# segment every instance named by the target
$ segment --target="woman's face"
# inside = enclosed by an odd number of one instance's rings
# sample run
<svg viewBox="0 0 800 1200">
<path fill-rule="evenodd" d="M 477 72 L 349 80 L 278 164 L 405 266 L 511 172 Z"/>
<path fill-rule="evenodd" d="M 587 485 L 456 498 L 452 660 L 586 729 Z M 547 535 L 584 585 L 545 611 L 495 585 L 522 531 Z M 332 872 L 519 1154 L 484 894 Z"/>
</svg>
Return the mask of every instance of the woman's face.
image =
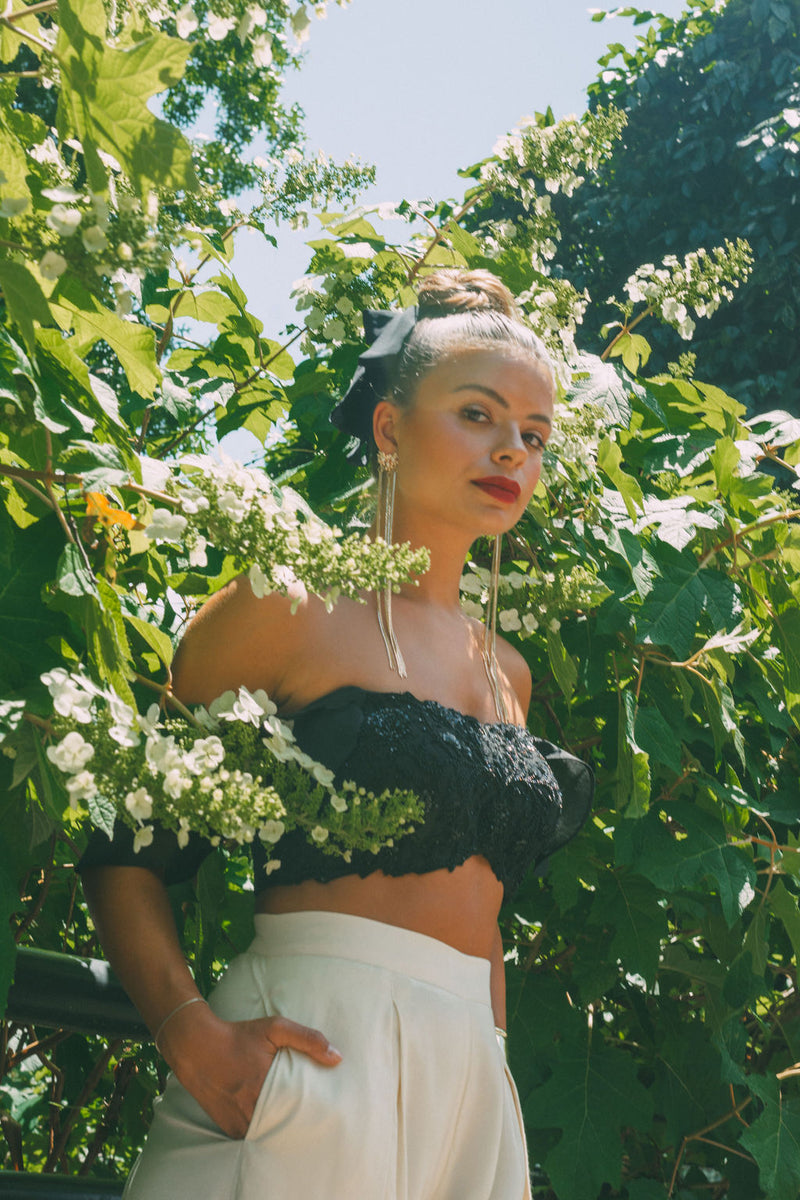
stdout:
<svg viewBox="0 0 800 1200">
<path fill-rule="evenodd" d="M 553 409 L 554 382 L 547 366 L 513 349 L 469 349 L 454 352 L 422 378 L 410 407 L 400 409 L 387 403 L 389 428 L 398 455 L 397 500 L 433 518 L 469 531 L 471 537 L 502 532 L 514 525 L 528 504 L 540 476 L 543 447 L 550 433 Z"/>
</svg>

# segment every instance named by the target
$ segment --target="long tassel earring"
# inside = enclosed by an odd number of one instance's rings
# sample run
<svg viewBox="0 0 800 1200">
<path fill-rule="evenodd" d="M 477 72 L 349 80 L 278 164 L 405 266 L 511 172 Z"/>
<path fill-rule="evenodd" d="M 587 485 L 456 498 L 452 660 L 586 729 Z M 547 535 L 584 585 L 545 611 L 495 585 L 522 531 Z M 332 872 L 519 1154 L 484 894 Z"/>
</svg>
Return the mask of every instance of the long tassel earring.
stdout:
<svg viewBox="0 0 800 1200">
<path fill-rule="evenodd" d="M 483 662 L 493 698 L 497 717 L 500 722 L 508 722 L 508 713 L 500 686 L 498 675 L 496 652 L 496 634 L 501 548 L 501 535 L 494 538 L 492 564 L 482 650 Z"/>
<path fill-rule="evenodd" d="M 397 454 L 378 451 L 377 536 L 383 539 L 387 544 L 391 544 L 398 458 Z M 407 677 L 406 666 L 395 635 L 392 622 L 392 584 L 388 583 L 377 594 L 376 600 L 379 627 L 387 653 L 390 668 L 403 678 Z"/>
</svg>

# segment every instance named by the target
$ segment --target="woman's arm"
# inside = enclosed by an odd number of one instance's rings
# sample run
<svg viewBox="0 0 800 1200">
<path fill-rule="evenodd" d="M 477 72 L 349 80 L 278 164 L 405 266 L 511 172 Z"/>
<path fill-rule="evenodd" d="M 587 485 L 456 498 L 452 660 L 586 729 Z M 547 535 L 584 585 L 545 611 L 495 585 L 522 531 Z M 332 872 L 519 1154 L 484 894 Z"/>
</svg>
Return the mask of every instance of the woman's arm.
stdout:
<svg viewBox="0 0 800 1200">
<path fill-rule="evenodd" d="M 494 943 L 491 958 L 491 972 L 490 979 L 491 1001 L 494 1015 L 495 1027 L 506 1030 L 506 1000 L 504 954 L 501 933 L 498 925 L 496 930 Z"/>
<path fill-rule="evenodd" d="M 194 1003 L 174 1012 L 184 1001 L 200 995 L 181 950 L 165 886 L 153 872 L 141 867 L 98 867 L 85 869 L 83 883 L 96 929 L 111 964 L 149 1028 L 155 1033 L 170 1013 L 159 1038 L 159 1049 L 177 1077 L 224 1133 L 237 1139 L 245 1135 L 263 1080 L 279 1047 L 287 1046 L 309 1055 L 322 1065 L 335 1066 L 342 1058 L 321 1033 L 278 1016 L 230 1023 L 215 1016 L 206 1003 Z"/>
<path fill-rule="evenodd" d="M 150 1029 L 159 1032 L 159 1049 L 175 1074 L 217 1125 L 231 1137 L 244 1137 L 265 1076 L 279 1047 L 288 1046 L 305 1053 L 323 1065 L 334 1066 L 341 1058 L 322 1034 L 279 1016 L 232 1023 L 216 1017 L 206 1003 L 182 1004 L 201 997 L 183 955 L 159 866 L 114 864 L 113 846 L 102 864 L 82 867 L 83 885 L 98 934 L 110 963 Z M 173 682 L 176 694 L 187 704 L 208 703 L 224 691 L 244 686 L 279 694 L 302 638 L 302 619 L 291 615 L 292 598 L 269 596 L 257 601 L 246 578 L 239 578 L 215 595 L 190 623 L 176 657 Z"/>
</svg>

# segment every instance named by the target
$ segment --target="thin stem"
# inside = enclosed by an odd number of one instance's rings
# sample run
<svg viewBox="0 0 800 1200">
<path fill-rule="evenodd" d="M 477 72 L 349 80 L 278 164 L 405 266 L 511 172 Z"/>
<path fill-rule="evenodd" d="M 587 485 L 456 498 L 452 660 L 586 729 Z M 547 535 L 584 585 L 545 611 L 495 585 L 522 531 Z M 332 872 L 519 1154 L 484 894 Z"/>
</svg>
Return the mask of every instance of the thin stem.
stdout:
<svg viewBox="0 0 800 1200">
<path fill-rule="evenodd" d="M 306 332 L 305 328 L 301 328 L 248 377 L 244 380 L 234 384 L 234 393 L 237 394 L 244 390 L 257 380 L 279 356 L 287 350 Z M 168 454 L 196 428 L 211 415 L 212 409 L 207 412 L 202 412 L 170 442 L 166 446 L 161 448 L 157 456 L 160 460 Z"/>
<path fill-rule="evenodd" d="M 478 189 L 472 198 L 451 218 L 447 225 L 436 230 L 431 221 L 421 213 L 417 214 L 435 231 L 435 235 L 432 239 L 425 252 L 409 272 L 406 279 L 406 286 L 410 285 L 415 279 L 433 251 L 447 235 L 449 224 L 458 224 L 460 221 L 488 191 L 487 186 Z"/>
<path fill-rule="evenodd" d="M 46 451 L 46 468 L 44 479 L 45 488 L 55 511 L 58 517 L 68 541 L 72 544 L 76 544 L 73 534 L 55 497 L 52 486 L 53 471 L 52 466 L 52 439 L 50 430 L 45 427 Z"/>
<path fill-rule="evenodd" d="M 613 348 L 622 338 L 630 333 L 641 321 L 654 312 L 653 306 L 648 306 L 645 310 L 636 317 L 629 325 L 625 323 L 600 356 L 601 361 L 606 361 L 610 355 Z"/>
<path fill-rule="evenodd" d="M 18 36 L 27 40 L 34 44 L 42 50 L 49 53 L 53 48 L 43 40 L 20 27 L 14 29 L 14 33 Z M 20 12 L 9 16 L 0 16 L 0 21 L 11 25 L 12 19 L 18 19 L 23 16 L 27 16 L 28 12 Z"/>
<path fill-rule="evenodd" d="M 751 523 L 710 549 L 700 561 L 699 566 L 703 567 L 722 550 L 731 545 L 736 546 L 741 538 L 749 536 L 755 531 L 768 527 L 773 524 L 781 522 L 800 519 L 800 509 L 794 509 L 781 513 L 773 514 L 758 521 Z"/>
<path fill-rule="evenodd" d="M 137 682 L 157 692 L 182 715 L 198 728 L 203 728 L 195 716 L 173 693 L 170 680 L 167 684 L 160 684 L 136 673 L 134 677 Z"/>
<path fill-rule="evenodd" d="M 40 13 L 52 12 L 56 10 L 58 6 L 58 0 L 38 0 L 38 2 L 30 5 L 16 12 L 11 11 L 11 4 L 9 0 L 4 13 L 0 15 L 0 19 L 10 24 L 26 17 Z"/>
</svg>

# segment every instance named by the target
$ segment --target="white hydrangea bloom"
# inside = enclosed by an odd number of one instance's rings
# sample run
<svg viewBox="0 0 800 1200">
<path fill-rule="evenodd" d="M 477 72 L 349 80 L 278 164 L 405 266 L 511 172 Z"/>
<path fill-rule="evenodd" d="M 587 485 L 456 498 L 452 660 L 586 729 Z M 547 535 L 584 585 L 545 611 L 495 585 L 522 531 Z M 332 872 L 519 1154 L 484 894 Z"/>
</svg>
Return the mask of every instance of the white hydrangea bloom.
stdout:
<svg viewBox="0 0 800 1200">
<path fill-rule="evenodd" d="M 208 36 L 214 41 L 222 41 L 227 35 L 235 26 L 237 22 L 234 18 L 225 18 L 212 13 L 209 18 L 207 30 Z"/>
<path fill-rule="evenodd" d="M 129 792 L 125 797 L 124 802 L 127 809 L 136 820 L 143 821 L 150 819 L 152 815 L 153 805 L 153 799 L 144 787 L 140 787 L 134 791 Z"/>
<path fill-rule="evenodd" d="M 62 668 L 57 668 L 41 676 L 42 681 L 47 686 L 53 700 L 55 710 L 59 715 L 76 720 L 82 724 L 88 724 L 91 720 L 91 709 L 93 698 L 87 687 L 90 681 L 82 679 L 79 681 Z"/>
<path fill-rule="evenodd" d="M 335 794 L 331 796 L 331 805 L 335 811 L 341 813 L 346 811 L 348 807 L 346 799 L 338 795 Z"/>
<path fill-rule="evenodd" d="M 522 626 L 517 608 L 506 609 L 499 612 L 498 618 L 501 628 L 504 632 L 511 632 L 519 630 Z"/>
<path fill-rule="evenodd" d="M 146 759 L 150 768 L 165 775 L 170 771 L 179 768 L 182 763 L 182 757 L 180 751 L 175 744 L 175 740 L 173 736 L 162 738 L 158 733 L 154 732 L 147 737 L 145 749 Z"/>
<path fill-rule="evenodd" d="M 82 219 L 82 214 L 78 209 L 62 204 L 56 204 L 47 215 L 46 222 L 48 226 L 63 237 L 68 237 L 74 234 Z"/>
<path fill-rule="evenodd" d="M 201 535 L 197 535 L 193 543 L 189 549 L 188 558 L 190 566 L 197 567 L 205 567 L 207 564 L 207 539 Z"/>
<path fill-rule="evenodd" d="M 268 68 L 273 61 L 272 39 L 270 33 L 263 33 L 256 36 L 253 40 L 252 50 L 253 62 L 255 66 L 264 69 Z"/>
<path fill-rule="evenodd" d="M 49 281 L 53 281 L 59 278 L 63 273 L 67 266 L 67 260 L 60 254 L 53 250 L 47 250 L 39 262 L 39 270 L 42 276 Z"/>
<path fill-rule="evenodd" d="M 223 762 L 225 755 L 223 744 L 219 737 L 213 735 L 206 738 L 202 738 L 195 741 L 191 753 L 187 757 L 186 766 L 196 774 L 212 771 Z"/>
<path fill-rule="evenodd" d="M 319 844 L 325 843 L 329 835 L 329 830 L 321 825 L 317 825 L 311 832 L 312 839 Z"/>
<path fill-rule="evenodd" d="M 136 719 L 141 732 L 148 736 L 154 732 L 159 723 L 160 717 L 160 708 L 156 702 L 149 706 L 146 714 L 137 714 Z"/>
<path fill-rule="evenodd" d="M 231 489 L 227 489 L 219 495 L 218 500 L 219 507 L 224 514 L 228 516 L 236 523 L 240 523 L 247 514 L 249 506 L 244 497 L 239 495 Z"/>
<path fill-rule="evenodd" d="M 70 806 L 74 811 L 81 800 L 88 800 L 95 794 L 95 778 L 91 772 L 84 770 L 67 780 L 66 787 L 70 800 Z"/>
<path fill-rule="evenodd" d="M 166 509 L 155 509 L 152 520 L 145 530 L 145 535 L 154 540 L 165 540 L 175 542 L 179 541 L 185 532 L 188 523 L 186 517 Z"/>
<path fill-rule="evenodd" d="M 268 578 L 256 562 L 251 567 L 248 573 L 248 578 L 254 594 L 257 599 L 262 599 L 271 589 Z"/>
<path fill-rule="evenodd" d="M 136 854 L 142 849 L 152 844 L 154 831 L 152 826 L 146 825 L 137 830 L 134 836 L 133 849 Z"/>
<path fill-rule="evenodd" d="M 98 253 L 106 249 L 108 244 L 108 240 L 105 233 L 99 225 L 96 224 L 84 230 L 82 234 L 82 242 L 87 252 L 92 253 Z"/>
<path fill-rule="evenodd" d="M 285 831 L 285 823 L 279 820 L 271 819 L 262 825 L 259 831 L 259 837 L 264 841 L 274 844 L 280 839 Z"/>
<path fill-rule="evenodd" d="M 82 770 L 94 754 L 94 747 L 83 739 L 77 731 L 71 731 L 57 745 L 47 747 L 46 753 L 49 760 L 64 773 L 75 774 Z"/>
<path fill-rule="evenodd" d="M 163 782 L 163 788 L 165 793 L 173 799 L 178 800 L 183 792 L 191 786 L 191 778 L 183 773 L 181 767 L 174 767 L 166 771 Z"/>
</svg>

